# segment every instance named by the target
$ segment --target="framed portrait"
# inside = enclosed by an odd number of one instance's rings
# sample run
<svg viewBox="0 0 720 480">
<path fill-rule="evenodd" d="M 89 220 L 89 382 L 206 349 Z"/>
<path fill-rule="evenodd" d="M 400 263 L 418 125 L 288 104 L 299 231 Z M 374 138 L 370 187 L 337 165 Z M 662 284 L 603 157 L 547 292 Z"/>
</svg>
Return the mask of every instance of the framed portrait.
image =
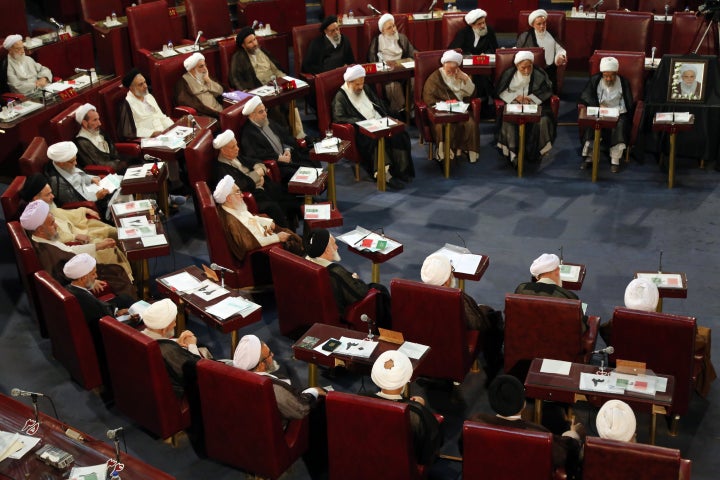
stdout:
<svg viewBox="0 0 720 480">
<path fill-rule="evenodd" d="M 672 58 L 670 66 L 667 99 L 668 102 L 680 102 L 703 103 L 705 100 L 706 84 L 705 79 L 708 67 L 708 60 L 693 58 L 686 59 L 682 58 Z"/>
</svg>

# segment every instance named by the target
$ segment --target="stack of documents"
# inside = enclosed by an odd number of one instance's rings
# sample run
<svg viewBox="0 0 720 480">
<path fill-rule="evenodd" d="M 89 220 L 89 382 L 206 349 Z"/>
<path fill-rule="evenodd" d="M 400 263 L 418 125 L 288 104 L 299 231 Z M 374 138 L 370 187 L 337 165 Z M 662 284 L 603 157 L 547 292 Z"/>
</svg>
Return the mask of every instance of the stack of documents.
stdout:
<svg viewBox="0 0 720 480">
<path fill-rule="evenodd" d="M 473 275 L 476 273 L 482 259 L 482 255 L 473 254 L 466 248 L 446 243 L 443 247 L 432 253 L 435 254 L 440 254 L 448 258 L 455 272 L 464 274 Z"/>
<path fill-rule="evenodd" d="M 117 203 L 112 205 L 113 210 L 116 215 L 122 215 L 141 212 L 148 211 L 153 207 L 151 200 L 140 200 L 131 202 Z"/>
<path fill-rule="evenodd" d="M 358 122 L 355 124 L 362 127 L 371 132 L 374 132 L 384 130 L 396 125 L 398 125 L 396 121 L 388 117 L 384 117 L 379 119 L 366 120 Z"/>
<path fill-rule="evenodd" d="M 290 182 L 297 182 L 301 183 L 310 184 L 314 183 L 323 172 L 323 168 L 304 167 L 300 167 L 293 176 L 290 180 Z"/>
<path fill-rule="evenodd" d="M 121 226 L 117 231 L 119 240 L 134 238 L 153 236 L 157 235 L 156 225 L 150 224 L 146 216 L 143 215 L 139 216 L 128 217 L 120 219 Z"/>
<path fill-rule="evenodd" d="M 224 320 L 228 319 L 230 317 L 238 314 L 245 317 L 261 307 L 257 304 L 241 297 L 226 297 L 226 298 L 205 309 L 208 313 Z"/>
<path fill-rule="evenodd" d="M 438 111 L 443 111 L 457 113 L 463 113 L 467 112 L 469 105 L 468 103 L 455 101 L 443 101 L 436 103 L 435 108 Z"/>
<path fill-rule="evenodd" d="M 128 168 L 123 176 L 123 180 L 141 179 L 146 177 L 155 164 L 153 163 L 146 163 L 141 166 Z M 157 162 L 158 169 L 161 169 L 163 165 L 163 162 Z"/>
<path fill-rule="evenodd" d="M 401 244 L 384 236 L 358 226 L 356 229 L 339 236 L 337 238 L 348 245 L 357 249 L 370 252 L 379 252 L 385 254 L 389 253 L 401 246 Z"/>
<path fill-rule="evenodd" d="M 23 434 L 0 431 L 0 462 L 6 458 L 19 459 L 35 446 L 40 440 L 40 438 L 23 435 Z"/>
</svg>

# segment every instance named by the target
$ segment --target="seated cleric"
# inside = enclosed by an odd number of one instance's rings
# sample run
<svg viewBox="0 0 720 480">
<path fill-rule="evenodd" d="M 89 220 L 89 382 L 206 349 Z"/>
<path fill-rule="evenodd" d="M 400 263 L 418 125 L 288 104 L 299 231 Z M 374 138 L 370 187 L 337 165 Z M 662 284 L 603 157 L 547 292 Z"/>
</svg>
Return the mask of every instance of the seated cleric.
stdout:
<svg viewBox="0 0 720 480">
<path fill-rule="evenodd" d="M 52 74 L 50 70 L 38 63 L 31 57 L 25 54 L 25 50 L 23 42 L 22 36 L 17 34 L 7 35 L 2 45 L 8 52 L 6 63 L 7 70 L 0 75 L 0 77 L 6 76 L 9 90 L 13 93 L 19 93 L 25 95 L 30 94 L 48 85 L 52 80 Z"/>
<path fill-rule="evenodd" d="M 204 55 L 197 51 L 184 60 L 183 64 L 187 72 L 175 84 L 174 100 L 176 105 L 191 107 L 196 110 L 198 114 L 218 118 L 223 108 L 219 100 L 223 91 L 222 85 L 210 78 Z"/>
<path fill-rule="evenodd" d="M 128 90 L 125 100 L 121 105 L 118 126 L 118 137 L 123 140 L 139 138 L 155 137 L 174 124 L 173 120 L 162 112 L 153 95 L 149 93 L 148 85 L 144 76 L 137 69 L 133 68 L 123 77 L 122 84 Z"/>
<path fill-rule="evenodd" d="M 302 65 L 302 73 L 317 74 L 355 63 L 355 59 L 349 39 L 341 33 L 341 31 L 337 16 L 331 15 L 323 20 L 320 26 L 321 35 L 312 40 L 304 57 Z"/>
<path fill-rule="evenodd" d="M 77 108 L 74 115 L 76 122 L 81 126 L 75 140 L 78 149 L 77 156 L 77 163 L 83 168 L 89 165 L 98 165 L 110 167 L 118 173 L 123 174 L 130 163 L 138 163 L 137 159 L 122 156 L 117 150 L 113 141 L 101 128 L 102 124 L 99 115 L 95 106 L 90 103 L 86 103 Z"/>
</svg>

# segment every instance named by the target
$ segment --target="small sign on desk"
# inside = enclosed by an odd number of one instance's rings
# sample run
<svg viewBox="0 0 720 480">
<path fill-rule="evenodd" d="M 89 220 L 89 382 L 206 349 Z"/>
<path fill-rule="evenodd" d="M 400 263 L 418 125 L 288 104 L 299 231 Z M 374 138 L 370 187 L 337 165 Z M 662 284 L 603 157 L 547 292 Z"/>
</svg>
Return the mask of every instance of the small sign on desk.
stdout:
<svg viewBox="0 0 720 480">
<path fill-rule="evenodd" d="M 646 278 L 653 282 L 656 286 L 664 288 L 683 288 L 682 276 L 679 274 L 670 273 L 666 274 L 660 273 L 637 273 L 637 278 Z"/>
<path fill-rule="evenodd" d="M 328 203 L 324 204 L 305 205 L 304 214 L 304 220 L 329 220 L 331 217 L 331 205 Z"/>
</svg>

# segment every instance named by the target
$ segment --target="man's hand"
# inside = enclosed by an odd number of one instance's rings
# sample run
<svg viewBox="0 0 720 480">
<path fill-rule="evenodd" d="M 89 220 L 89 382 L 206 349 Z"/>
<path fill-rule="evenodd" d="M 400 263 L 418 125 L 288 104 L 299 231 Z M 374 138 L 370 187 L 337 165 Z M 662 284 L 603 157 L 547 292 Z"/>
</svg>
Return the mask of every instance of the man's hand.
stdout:
<svg viewBox="0 0 720 480">
<path fill-rule="evenodd" d="M 89 208 L 83 207 L 85 211 L 85 215 L 90 217 L 94 219 L 99 219 L 100 217 L 98 212 L 94 210 Z"/>
<path fill-rule="evenodd" d="M 278 156 L 278 161 L 281 162 L 286 163 L 290 163 L 291 159 L 290 151 L 289 150 L 285 150 L 283 154 Z"/>
<path fill-rule="evenodd" d="M 353 272 L 351 276 L 355 279 L 359 279 L 360 278 L 358 274 L 355 272 Z"/>
<path fill-rule="evenodd" d="M 277 234 L 280 241 L 280 242 L 284 242 L 288 240 L 290 236 L 287 232 L 280 232 Z"/>
<path fill-rule="evenodd" d="M 108 190 L 103 188 L 96 193 L 96 196 L 97 200 L 100 200 L 106 197 L 109 193 L 109 191 Z"/>
<path fill-rule="evenodd" d="M 107 287 L 107 282 L 102 280 L 96 279 L 93 286 L 90 290 L 95 294 L 99 293 Z"/>
<path fill-rule="evenodd" d="M 117 310 L 116 315 L 116 316 L 120 316 L 128 314 L 129 310 L 126 308 L 122 309 Z"/>
<path fill-rule="evenodd" d="M 253 167 L 253 169 L 256 173 L 257 175 L 261 176 L 261 177 L 265 175 L 267 170 L 264 164 L 258 163 L 256 163 Z"/>
<path fill-rule="evenodd" d="M 89 243 L 90 239 L 89 235 L 79 234 L 75 236 L 75 241 L 85 244 Z"/>
<path fill-rule="evenodd" d="M 114 248 L 116 244 L 114 239 L 110 238 L 106 238 L 101 241 L 95 244 L 96 246 L 96 250 L 101 250 L 110 248 Z"/>
<path fill-rule="evenodd" d="M 561 66 L 566 64 L 567 62 L 567 57 L 564 55 L 560 55 L 556 57 L 555 62 L 556 66 Z"/>
<path fill-rule="evenodd" d="M 39 88 L 46 87 L 44 86 L 48 85 L 48 79 L 44 77 L 37 79 L 35 83 L 36 87 Z"/>
<path fill-rule="evenodd" d="M 100 181 L 100 178 L 98 177 L 93 176 L 91 179 L 91 182 L 96 185 L 99 185 Z"/>
<path fill-rule="evenodd" d="M 327 391 L 324 389 L 320 387 L 314 387 L 317 392 L 319 396 L 324 397 L 327 395 Z"/>
<path fill-rule="evenodd" d="M 409 398 L 411 399 L 409 400 L 414 401 L 424 406 L 425 404 L 425 400 L 423 397 L 417 396 L 413 396 Z"/>
<path fill-rule="evenodd" d="M 256 187 L 259 188 L 263 187 L 265 182 L 265 178 L 264 175 L 261 175 L 256 183 Z"/>
<path fill-rule="evenodd" d="M 177 342 L 178 344 L 185 348 L 192 344 L 197 344 L 197 339 L 192 331 L 186 330 L 179 335 Z"/>
</svg>

